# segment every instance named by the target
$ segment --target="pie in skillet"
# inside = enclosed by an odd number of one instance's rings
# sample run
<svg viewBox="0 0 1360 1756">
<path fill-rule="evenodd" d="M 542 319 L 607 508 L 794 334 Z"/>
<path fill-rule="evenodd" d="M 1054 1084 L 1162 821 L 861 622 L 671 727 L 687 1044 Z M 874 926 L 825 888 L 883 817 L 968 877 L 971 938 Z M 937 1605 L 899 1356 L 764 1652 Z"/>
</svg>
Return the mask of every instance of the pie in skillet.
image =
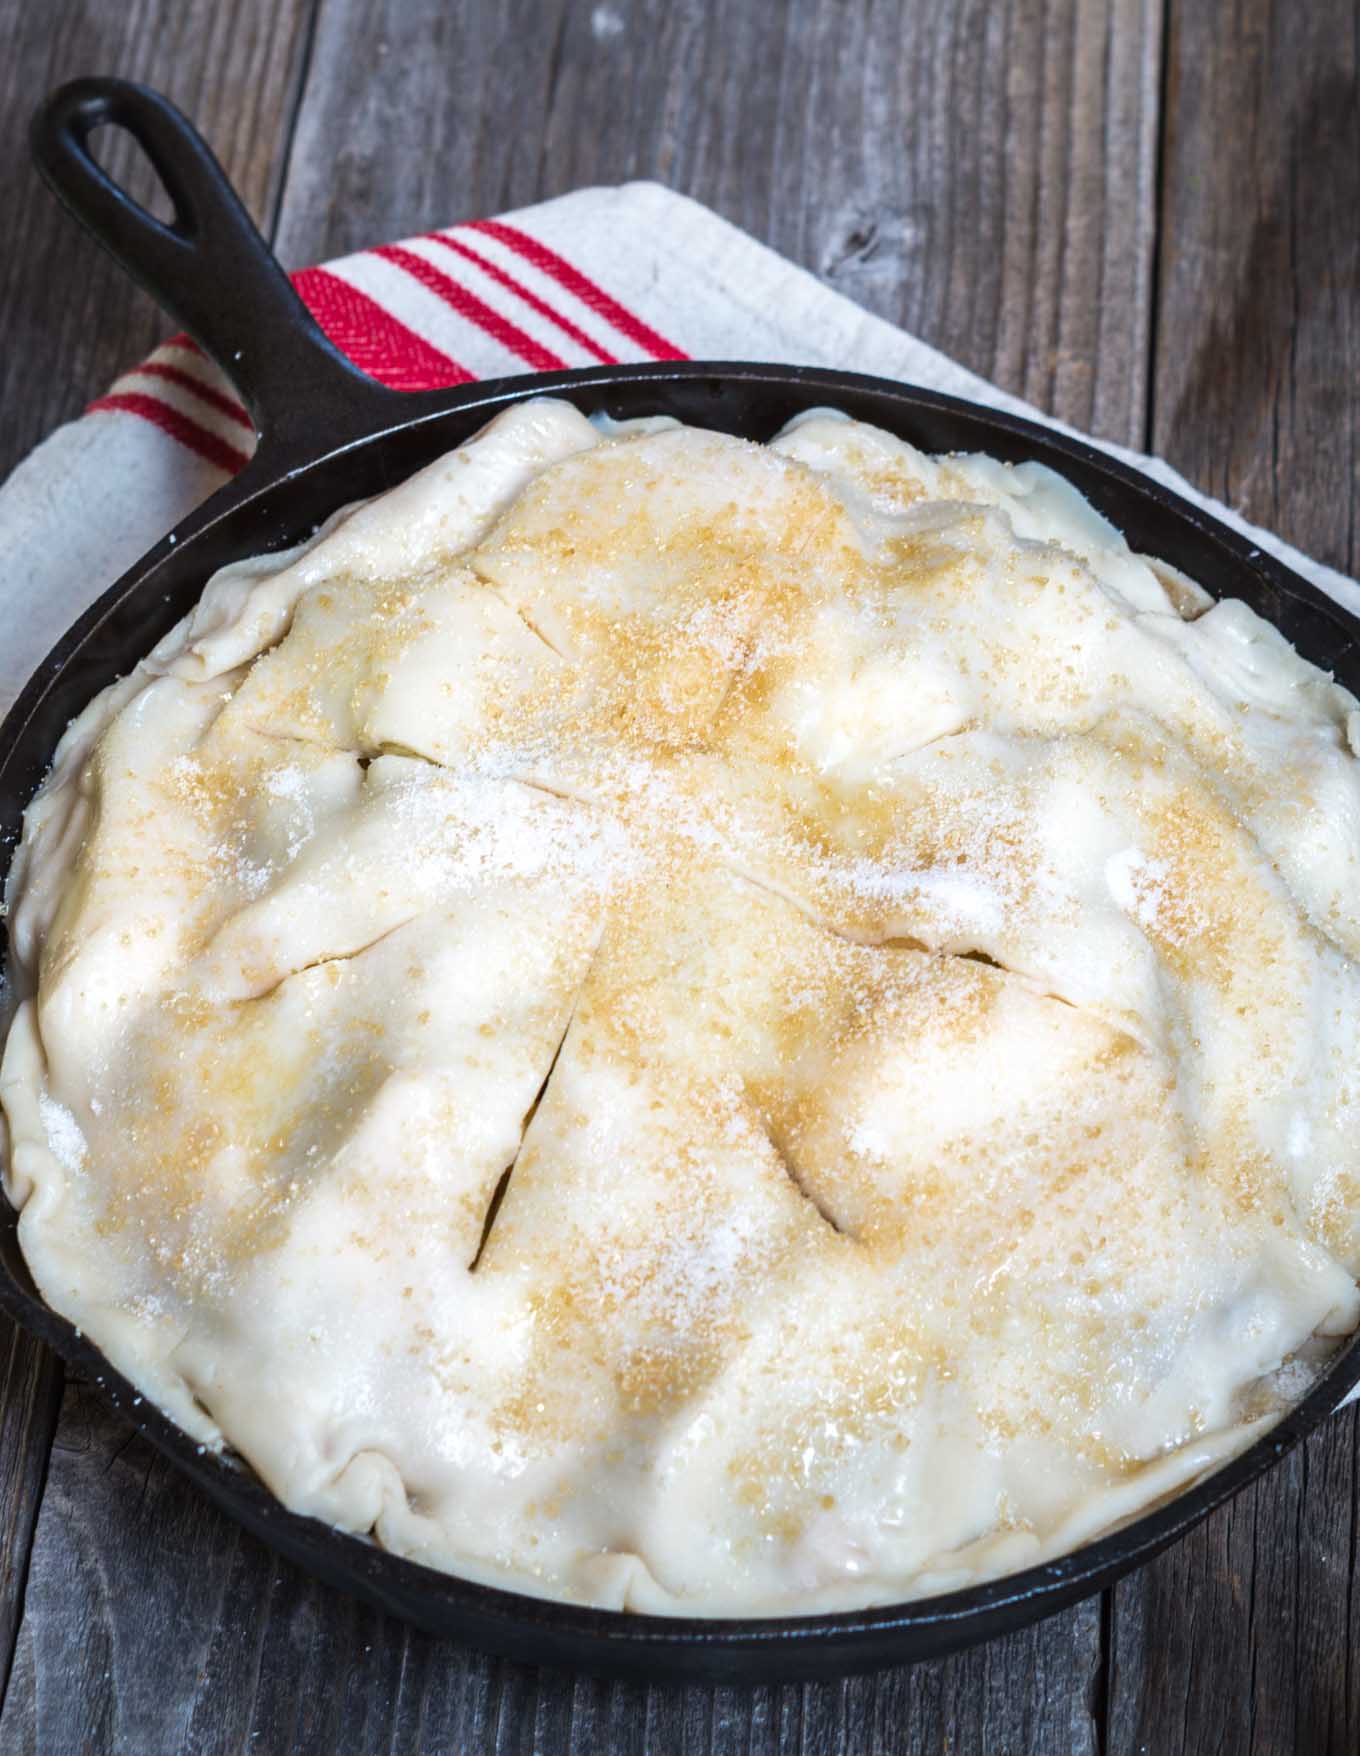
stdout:
<svg viewBox="0 0 1360 1756">
<path fill-rule="evenodd" d="M 339 513 L 307 544 L 222 570 L 186 621 L 74 722 L 27 817 L 8 892 L 14 1010 L 0 1075 L 8 1188 L 42 1295 L 192 1435 L 242 1455 L 284 1503 L 434 1566 L 548 1596 L 674 1614 L 797 1613 L 899 1600 L 994 1576 L 1061 1553 L 1230 1457 L 1293 1401 L 1360 1310 L 1360 789 L 1356 702 L 1252 612 L 1139 555 L 1057 475 L 977 457 L 936 457 L 828 411 L 803 417 L 766 447 L 660 420 L 603 430 L 560 401 L 527 402 L 385 497 Z"/>
</svg>

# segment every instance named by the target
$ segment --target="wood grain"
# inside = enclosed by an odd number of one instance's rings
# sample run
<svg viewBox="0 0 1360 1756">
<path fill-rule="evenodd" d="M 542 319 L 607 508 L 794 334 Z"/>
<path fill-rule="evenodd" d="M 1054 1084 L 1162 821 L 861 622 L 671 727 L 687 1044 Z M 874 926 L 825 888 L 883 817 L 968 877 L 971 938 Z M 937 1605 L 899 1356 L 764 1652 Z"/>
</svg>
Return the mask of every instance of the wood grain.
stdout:
<svg viewBox="0 0 1360 1756">
<path fill-rule="evenodd" d="M 225 7 L 208 0 L 130 0 L 124 5 L 86 5 L 72 0 L 10 1 L 0 8 L 0 203 L 11 244 L 0 255 L 0 408 L 0 477 L 58 422 L 71 417 L 168 332 L 168 324 L 155 307 L 63 213 L 30 164 L 26 142 L 27 121 L 38 98 L 63 80 L 91 73 L 119 74 L 160 88 L 190 114 L 224 163 L 257 220 L 273 221 L 314 0 L 251 0 Z M 129 149 L 110 144 L 104 161 L 117 176 L 134 169 L 128 187 L 143 199 L 155 184 Z"/>
<path fill-rule="evenodd" d="M 194 114 L 258 216 L 270 217 L 281 177 L 288 127 L 300 79 L 311 0 L 279 6 L 260 0 L 228 10 L 202 0 L 172 6 L 148 0 L 113 8 L 59 2 L 0 6 L 0 211 L 5 215 L 9 245 L 0 255 L 0 477 L 58 422 L 75 414 L 124 367 L 149 349 L 168 327 L 149 302 L 62 213 L 29 164 L 25 133 L 30 110 L 42 94 L 66 78 L 96 72 L 120 74 L 158 85 Z M 39 1493 L 60 1394 L 60 1371 L 54 1360 L 0 1317 L 0 1682 L 8 1675 Z M 113 150 L 106 161 L 115 175 L 134 170 L 132 154 Z M 133 172 L 127 185 L 140 197 L 149 193 L 152 178 Z"/>
<path fill-rule="evenodd" d="M 292 264 L 596 182 L 655 176 L 714 206 L 861 302 L 1073 421 L 1140 444 L 1149 433 L 1186 473 L 1340 566 L 1356 567 L 1357 199 L 1356 12 L 1337 1 L 1170 0 L 1164 55 L 1162 0 L 921 0 L 802 0 L 763 9 L 702 0 L 446 4 L 431 0 L 321 0 L 309 53 L 309 5 L 224 7 L 145 0 L 120 12 L 0 0 L 1 185 L 21 248 L 0 264 L 0 388 L 7 414 L 0 468 L 157 336 L 159 320 L 52 210 L 25 166 L 17 133 L 30 98 L 54 79 L 89 69 L 132 71 L 170 90 L 200 121 Z M 626 1752 L 1075 1751 L 1335 1751 L 1360 1749 L 1360 1666 L 1355 1666 L 1357 1428 L 1351 1411 L 1272 1477 L 1107 1599 L 952 1660 L 825 1687 L 708 1690 L 633 1687 L 504 1664 L 425 1638 L 308 1580 L 221 1519 L 78 1383 L 66 1386 L 31 1553 L 0 1745 L 2 1750 L 401 1750 Z M 0 1640 L 15 1617 L 57 1382 L 35 1351 L 11 1345 L 0 1434 Z"/>
<path fill-rule="evenodd" d="M 328 4 L 323 13 L 285 190 L 278 247 L 291 265 L 593 184 L 655 177 L 703 201 L 868 307 L 1074 422 L 1138 444 L 1144 436 L 1161 0 L 933 0 L 920 5 L 803 0 L 773 6 L 724 4 L 722 0 L 541 0 L 449 7 L 440 0 L 380 0 L 374 4 Z"/>
<path fill-rule="evenodd" d="M 1176 1 L 1170 16 L 1152 407 L 1154 445 L 1186 474 L 1307 550 L 1353 574 L 1360 565 L 1355 526 L 1360 388 L 1360 124 L 1356 8 L 1339 0 L 1316 0 L 1307 6 L 1246 0 Z M 1353 1408 L 1330 1422 L 1302 1451 L 1155 1563 L 1116 1589 L 1111 1615 L 1108 1752 L 1113 1756 L 1140 1752 L 1354 1752 L 1360 1748 L 1360 1630 L 1356 1602 L 1357 1421 Z"/>
<path fill-rule="evenodd" d="M 61 1395 L 62 1373 L 57 1360 L 7 1319 L 0 1319 L 0 1498 L 0 1700 L 7 1683 L 29 1568 L 32 1537 Z"/>
<path fill-rule="evenodd" d="M 1196 0 L 1173 7 L 1167 74 L 1169 112 L 1165 152 L 1152 436 L 1155 446 L 1206 488 L 1338 568 L 1354 571 L 1360 561 L 1355 521 L 1360 463 L 1360 228 L 1360 15 L 1352 0 Z"/>
<path fill-rule="evenodd" d="M 1174 1756 L 1219 1752 L 1353 1753 L 1360 1745 L 1360 1716 L 1352 1654 L 1360 1632 L 1352 1599 L 1356 1565 L 1356 1412 L 1350 1409 L 1273 1472 L 1157 1561 L 1115 1588 L 1111 1619 L 1108 1753 L 1120 1756 L 1151 1749 Z"/>
<path fill-rule="evenodd" d="M 1096 1752 L 1089 1700 L 1099 1656 L 1098 1604 L 949 1661 L 832 1685 L 757 1688 L 648 1687 L 535 1670 L 464 1651 L 415 1632 L 310 1580 L 223 1519 L 84 1385 L 70 1384 L 50 1465 L 11 1684 L 0 1720 L 0 1748 L 13 1753 L 111 1749 L 130 1752 L 343 1751 L 571 1752 L 571 1756 L 693 1750 L 725 1756 L 794 1752 L 817 1756 L 854 1750 L 938 1750 L 952 1737 L 960 1749 Z"/>
</svg>

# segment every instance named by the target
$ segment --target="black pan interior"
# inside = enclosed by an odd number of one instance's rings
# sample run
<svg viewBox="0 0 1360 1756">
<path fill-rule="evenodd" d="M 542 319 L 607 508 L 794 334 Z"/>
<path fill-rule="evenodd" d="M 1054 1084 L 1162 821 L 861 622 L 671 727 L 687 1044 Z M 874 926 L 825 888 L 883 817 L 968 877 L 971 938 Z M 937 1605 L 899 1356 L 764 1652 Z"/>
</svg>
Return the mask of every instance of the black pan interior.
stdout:
<svg viewBox="0 0 1360 1756">
<path fill-rule="evenodd" d="M 0 882 L 6 874 L 22 815 L 66 724 L 101 687 L 128 670 L 192 605 L 212 571 L 231 560 L 288 545 L 308 535 L 337 505 L 382 491 L 469 436 L 501 407 L 532 395 L 565 394 L 585 412 L 624 418 L 660 414 L 762 441 L 808 407 L 831 405 L 935 452 L 983 450 L 1012 462 L 1035 458 L 1060 470 L 1141 550 L 1174 563 L 1218 596 L 1239 596 L 1282 629 L 1303 655 L 1360 689 L 1360 624 L 1297 576 L 1176 496 L 1078 441 L 950 398 L 860 376 L 777 366 L 688 364 L 595 370 L 489 384 L 435 398 L 390 398 L 392 423 L 365 439 L 304 460 L 274 458 L 272 480 L 254 465 L 99 600 L 43 663 L 0 731 Z M 1031 1621 L 1097 1589 L 1160 1549 L 1272 1463 L 1331 1409 L 1360 1377 L 1360 1342 L 1346 1342 L 1314 1389 L 1274 1430 L 1205 1481 L 1057 1562 L 978 1587 L 875 1611 L 774 1620 L 672 1620 L 582 1609 L 470 1584 L 395 1557 L 282 1508 L 245 1468 L 200 1449 L 134 1391 L 72 1327 L 42 1304 L 18 1247 L 16 1215 L 5 1203 L 0 1214 L 0 1305 L 99 1381 L 142 1431 L 238 1520 L 308 1569 L 421 1625 L 517 1658 L 604 1671 L 730 1680 L 821 1676 L 930 1657 Z"/>
</svg>

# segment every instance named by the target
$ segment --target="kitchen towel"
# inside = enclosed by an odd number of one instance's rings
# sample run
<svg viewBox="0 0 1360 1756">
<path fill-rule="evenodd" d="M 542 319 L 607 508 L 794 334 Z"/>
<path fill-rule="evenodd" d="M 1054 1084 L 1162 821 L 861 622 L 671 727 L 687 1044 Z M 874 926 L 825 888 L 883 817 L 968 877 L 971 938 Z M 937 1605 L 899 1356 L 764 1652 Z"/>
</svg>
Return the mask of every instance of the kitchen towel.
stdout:
<svg viewBox="0 0 1360 1756">
<path fill-rule="evenodd" d="M 700 205 L 653 183 L 579 191 L 509 215 L 366 250 L 294 276 L 298 290 L 334 341 L 360 366 L 393 388 L 416 389 L 504 375 L 610 362 L 684 358 L 748 359 L 841 367 L 943 391 L 1060 426 L 915 338 L 866 312 Z M 0 713 L 73 618 L 159 537 L 246 461 L 254 441 L 249 421 L 222 374 L 191 344 L 179 337 L 125 374 L 77 420 L 57 430 L 17 467 L 0 493 Z M 1360 613 L 1360 589 L 1200 494 L 1161 461 L 1106 448 L 1206 507 Z"/>
</svg>

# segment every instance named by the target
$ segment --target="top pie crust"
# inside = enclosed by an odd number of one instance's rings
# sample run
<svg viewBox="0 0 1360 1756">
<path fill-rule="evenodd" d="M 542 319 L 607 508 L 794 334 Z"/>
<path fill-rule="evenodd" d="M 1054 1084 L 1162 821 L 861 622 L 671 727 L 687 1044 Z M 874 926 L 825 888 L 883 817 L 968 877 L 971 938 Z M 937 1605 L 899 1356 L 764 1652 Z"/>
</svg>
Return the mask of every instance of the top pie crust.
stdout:
<svg viewBox="0 0 1360 1756">
<path fill-rule="evenodd" d="M 563 402 L 523 403 L 397 490 L 337 516 L 302 548 L 223 569 L 184 623 L 72 724 L 27 818 L 8 893 L 15 1007 L 0 1078 L 21 1244 L 44 1296 L 192 1434 L 242 1453 L 284 1502 L 436 1566 L 551 1596 L 667 1613 L 787 1613 L 887 1602 L 995 1575 L 1062 1552 L 1235 1453 L 1301 1391 L 1325 1345 L 1360 1319 L 1360 912 L 1356 702 L 1253 613 L 1138 555 L 1057 475 L 977 457 L 936 458 L 828 411 L 803 417 L 767 447 L 657 421 L 601 432 Z"/>
</svg>

